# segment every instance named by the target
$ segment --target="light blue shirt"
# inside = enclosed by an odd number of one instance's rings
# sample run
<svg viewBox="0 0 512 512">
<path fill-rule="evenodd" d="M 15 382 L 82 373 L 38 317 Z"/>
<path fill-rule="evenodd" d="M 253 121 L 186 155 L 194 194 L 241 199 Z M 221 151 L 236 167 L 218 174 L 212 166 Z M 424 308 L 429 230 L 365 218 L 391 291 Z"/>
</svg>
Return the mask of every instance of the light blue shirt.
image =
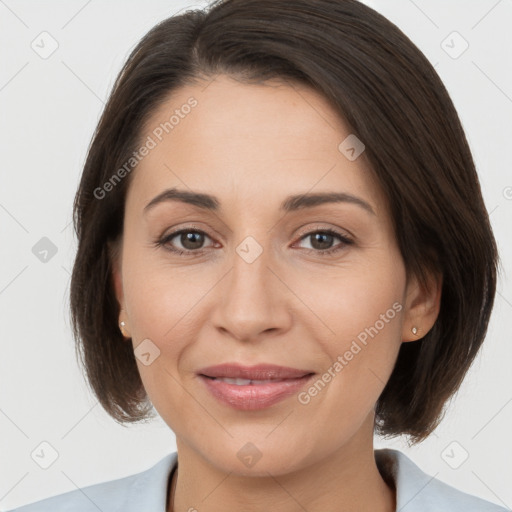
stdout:
<svg viewBox="0 0 512 512">
<path fill-rule="evenodd" d="M 41 500 L 7 512 L 166 512 L 166 502 L 170 477 L 177 464 L 177 451 L 167 455 L 149 469 L 130 476 L 93 485 Z M 460 491 L 424 473 L 416 464 L 400 451 L 389 449 L 375 450 L 376 462 L 382 474 L 386 474 L 395 483 L 397 503 L 396 510 L 400 512 L 507 512 L 507 509 Z"/>
</svg>

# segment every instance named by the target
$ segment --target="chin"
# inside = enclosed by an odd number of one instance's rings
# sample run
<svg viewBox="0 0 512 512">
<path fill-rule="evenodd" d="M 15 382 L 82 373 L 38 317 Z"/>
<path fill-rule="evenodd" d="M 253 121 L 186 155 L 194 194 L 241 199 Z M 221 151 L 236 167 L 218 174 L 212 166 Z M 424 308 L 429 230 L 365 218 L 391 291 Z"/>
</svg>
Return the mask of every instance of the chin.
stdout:
<svg viewBox="0 0 512 512">
<path fill-rule="evenodd" d="M 200 450 L 203 455 L 210 463 L 224 472 L 242 476 L 268 477 L 270 474 L 276 476 L 289 473 L 305 464 L 304 456 L 315 449 L 304 446 L 302 439 L 293 439 L 293 446 L 284 446 L 281 439 L 271 440 L 267 438 L 272 429 L 268 429 L 266 433 L 260 437 L 252 435 L 243 438 L 252 440 L 240 441 L 241 437 L 231 439 L 226 446 L 215 442 L 216 448 L 212 449 L 211 442 L 204 451 Z"/>
</svg>

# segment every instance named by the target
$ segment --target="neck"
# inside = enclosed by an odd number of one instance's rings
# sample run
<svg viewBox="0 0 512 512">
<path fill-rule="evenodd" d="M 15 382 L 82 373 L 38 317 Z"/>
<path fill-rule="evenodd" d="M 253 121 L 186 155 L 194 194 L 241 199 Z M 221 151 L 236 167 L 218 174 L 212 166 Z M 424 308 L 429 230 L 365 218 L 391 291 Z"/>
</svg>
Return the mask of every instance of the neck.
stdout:
<svg viewBox="0 0 512 512">
<path fill-rule="evenodd" d="M 368 442 L 362 443 L 357 434 L 350 442 L 311 465 L 305 465 L 299 469 L 285 474 L 262 476 L 247 476 L 220 470 L 203 457 L 189 445 L 177 439 L 179 467 L 174 476 L 176 480 L 174 496 L 170 496 L 168 512 L 186 512 L 193 509 L 208 512 L 223 510 L 243 510 L 249 512 L 295 512 L 303 510 L 329 512 L 394 512 L 396 508 L 395 491 L 386 484 L 379 471 L 373 455 L 373 430 Z"/>
</svg>

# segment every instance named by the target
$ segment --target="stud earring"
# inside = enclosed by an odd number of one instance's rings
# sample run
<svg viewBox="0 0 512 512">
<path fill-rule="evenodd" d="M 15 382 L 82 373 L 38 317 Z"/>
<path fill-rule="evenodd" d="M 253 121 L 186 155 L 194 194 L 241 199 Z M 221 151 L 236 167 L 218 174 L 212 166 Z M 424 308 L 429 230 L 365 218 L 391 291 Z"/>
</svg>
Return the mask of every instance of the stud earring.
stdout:
<svg viewBox="0 0 512 512">
<path fill-rule="evenodd" d="M 416 335 L 418 331 L 417 327 L 413 326 L 415 327 L 412 327 L 411 332 L 412 330 L 412 333 Z"/>
<path fill-rule="evenodd" d="M 125 322 L 123 321 L 119 323 L 120 330 L 124 337 L 125 335 L 126 337 L 124 328 L 125 326 Z"/>
</svg>

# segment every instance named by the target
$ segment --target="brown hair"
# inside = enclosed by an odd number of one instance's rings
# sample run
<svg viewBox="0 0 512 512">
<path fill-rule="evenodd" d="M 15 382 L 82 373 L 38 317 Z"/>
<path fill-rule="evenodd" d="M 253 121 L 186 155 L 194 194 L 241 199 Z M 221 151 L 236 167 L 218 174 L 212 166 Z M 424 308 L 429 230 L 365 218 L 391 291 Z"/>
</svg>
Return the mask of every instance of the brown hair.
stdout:
<svg viewBox="0 0 512 512">
<path fill-rule="evenodd" d="M 132 156 L 145 122 L 173 90 L 202 78 L 210 78 L 222 73 L 246 82 L 276 79 L 306 84 L 323 94 L 366 147 L 365 154 L 389 202 L 395 231 L 408 276 L 416 275 L 425 286 L 429 272 L 440 272 L 443 277 L 440 313 L 433 327 L 420 341 L 402 344 L 394 370 L 376 405 L 376 432 L 390 436 L 407 433 L 414 443 L 426 438 L 439 423 L 445 403 L 459 387 L 485 337 L 495 295 L 498 255 L 472 156 L 459 118 L 445 87 L 428 60 L 401 30 L 374 10 L 355 0 L 217 0 L 204 10 L 193 10 L 165 19 L 149 31 L 131 53 L 115 83 L 91 143 L 74 203 L 74 219 L 78 245 L 70 286 L 72 325 L 79 355 L 92 389 L 106 411 L 119 423 L 141 421 L 151 416 L 152 406 L 142 384 L 131 344 L 124 342 L 118 327 L 119 306 L 114 293 L 110 247 L 122 234 L 125 198 L 132 174 L 122 180 L 101 200 L 94 193 Z"/>
</svg>

